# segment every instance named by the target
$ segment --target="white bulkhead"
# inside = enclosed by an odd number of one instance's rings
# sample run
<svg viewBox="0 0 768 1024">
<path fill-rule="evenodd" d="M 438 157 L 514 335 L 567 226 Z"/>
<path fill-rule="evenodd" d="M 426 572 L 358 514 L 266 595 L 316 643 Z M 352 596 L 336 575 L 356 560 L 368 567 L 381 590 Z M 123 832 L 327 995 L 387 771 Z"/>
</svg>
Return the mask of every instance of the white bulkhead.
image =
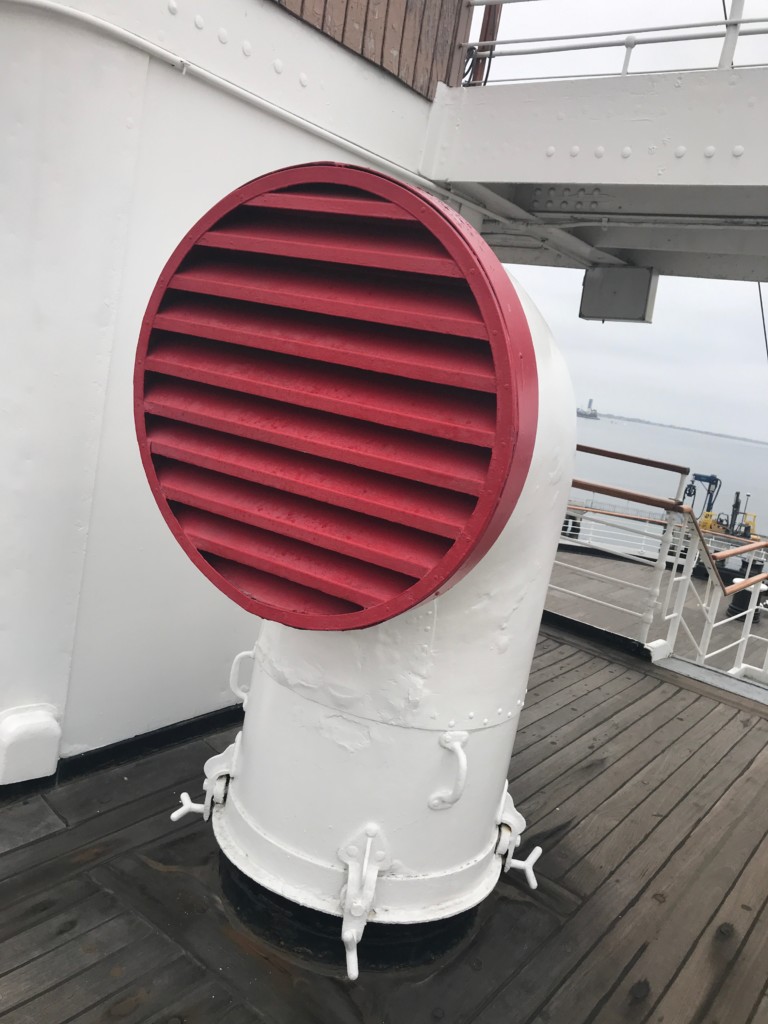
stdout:
<svg viewBox="0 0 768 1024">
<path fill-rule="evenodd" d="M 342 917 L 350 977 L 357 975 L 355 948 L 366 920 L 406 923 L 439 919 L 475 906 L 496 884 L 507 849 L 510 857 L 525 823 L 507 798 L 506 777 L 570 484 L 575 443 L 574 403 L 567 371 L 543 320 L 526 295 L 520 294 L 535 346 L 539 384 L 539 415 L 534 454 L 520 500 L 498 540 L 472 571 L 445 593 L 386 622 L 364 630 L 313 632 L 264 621 L 255 649 L 238 656 L 233 667 L 234 689 L 246 682 L 246 718 L 237 743 L 206 764 L 208 799 L 217 838 L 228 859 L 253 880 L 300 904 Z M 252 664 L 250 686 L 245 666 Z"/>
</svg>

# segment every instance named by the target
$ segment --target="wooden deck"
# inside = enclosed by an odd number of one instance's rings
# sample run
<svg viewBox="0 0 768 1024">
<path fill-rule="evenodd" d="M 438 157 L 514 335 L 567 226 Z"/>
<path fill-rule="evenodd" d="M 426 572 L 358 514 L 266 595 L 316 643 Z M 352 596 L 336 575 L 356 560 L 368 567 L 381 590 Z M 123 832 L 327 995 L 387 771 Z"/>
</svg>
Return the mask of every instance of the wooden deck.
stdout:
<svg viewBox="0 0 768 1024">
<path fill-rule="evenodd" d="M 230 740 L 225 733 L 194 739 L 130 762 L 36 790 L 0 792 L 0 1019 L 3 1024 L 96 1024 L 102 1022 L 173 1024 L 386 1024 L 545 1024 L 766 1024 L 768 1020 L 768 726 L 765 709 L 557 632 L 540 638 L 528 699 L 510 771 L 513 795 L 530 823 L 523 849 L 541 843 L 540 889 L 529 895 L 515 878 L 505 877 L 458 936 L 454 947 L 431 963 L 397 970 L 363 969 L 358 984 L 346 982 L 335 942 L 336 963 L 303 959 L 308 940 L 288 942 L 284 925 L 302 926 L 301 916 L 269 899 L 246 927 L 223 893 L 218 854 L 209 827 L 197 819 L 174 825 L 167 816 L 182 789 L 198 791 L 203 760 Z M 281 940 L 270 937 L 275 922 L 281 926 Z"/>
</svg>

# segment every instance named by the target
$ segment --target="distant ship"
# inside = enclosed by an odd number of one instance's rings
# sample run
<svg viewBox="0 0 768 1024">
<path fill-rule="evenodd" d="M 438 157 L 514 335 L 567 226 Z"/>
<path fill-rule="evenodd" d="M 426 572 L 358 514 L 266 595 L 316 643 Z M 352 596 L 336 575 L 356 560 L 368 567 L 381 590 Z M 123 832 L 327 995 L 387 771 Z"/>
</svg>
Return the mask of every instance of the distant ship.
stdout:
<svg viewBox="0 0 768 1024">
<path fill-rule="evenodd" d="M 590 399 L 586 409 L 581 408 L 577 408 L 577 416 L 583 418 L 598 420 L 599 418 L 598 413 L 596 409 L 593 405 L 593 399 Z"/>
</svg>

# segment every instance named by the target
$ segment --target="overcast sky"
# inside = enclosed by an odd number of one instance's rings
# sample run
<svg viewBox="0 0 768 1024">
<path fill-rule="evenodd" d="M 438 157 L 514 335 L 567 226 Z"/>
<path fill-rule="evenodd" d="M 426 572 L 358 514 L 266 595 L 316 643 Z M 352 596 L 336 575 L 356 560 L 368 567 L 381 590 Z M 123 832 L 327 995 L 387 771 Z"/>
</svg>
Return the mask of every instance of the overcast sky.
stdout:
<svg viewBox="0 0 768 1024">
<path fill-rule="evenodd" d="M 585 405 L 590 397 L 603 411 L 768 440 L 768 365 L 756 283 L 660 277 L 652 324 L 597 323 L 578 319 L 583 271 L 514 266 L 513 273 L 534 299 L 550 325 L 570 367 L 578 404 Z M 534 0 L 504 7 L 499 38 L 508 39 L 711 20 L 723 17 L 722 0 L 560 0 Z M 609 49 L 577 54 L 497 60 L 492 77 L 499 79 L 552 74 L 608 73 L 620 70 L 623 51 Z M 639 71 L 716 65 L 720 43 L 706 42 L 639 47 L 632 56 L 632 68 Z M 735 63 L 768 63 L 768 36 L 740 39 Z M 746 0 L 744 17 L 768 17 L 768 0 Z M 763 301 L 768 306 L 768 285 L 763 285 Z"/>
</svg>

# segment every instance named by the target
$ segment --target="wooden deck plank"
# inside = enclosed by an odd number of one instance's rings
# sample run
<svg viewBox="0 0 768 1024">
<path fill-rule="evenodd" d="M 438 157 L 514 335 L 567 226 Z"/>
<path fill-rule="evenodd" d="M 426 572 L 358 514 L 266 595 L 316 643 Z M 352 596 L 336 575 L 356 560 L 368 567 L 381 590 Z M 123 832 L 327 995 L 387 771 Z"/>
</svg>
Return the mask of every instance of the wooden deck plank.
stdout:
<svg viewBox="0 0 768 1024">
<path fill-rule="evenodd" d="M 525 700 L 529 708 L 546 698 L 565 689 L 573 682 L 591 675 L 595 657 L 584 651 L 575 651 L 552 664 L 535 667 L 530 676 L 529 687 Z M 558 652 L 548 652 L 554 654 Z"/>
<path fill-rule="evenodd" d="M 218 983 L 210 980 L 194 987 L 175 1000 L 166 996 L 163 1008 L 148 1018 L 141 1018 L 143 1024 L 165 1024 L 176 1019 L 186 1024 L 221 1024 L 225 1022 L 246 1021 L 250 1024 L 255 1024 L 264 1018 L 254 1016 L 253 1010 L 247 1010 L 241 1005 L 234 1005 L 234 997 Z"/>
<path fill-rule="evenodd" d="M 222 1018 L 218 1018 L 211 1024 L 258 1024 L 262 1018 L 255 1018 L 252 1012 L 241 1006 L 237 1006 L 226 1012 Z M 165 1020 L 161 1021 L 159 1017 L 153 1021 L 147 1022 L 147 1024 L 165 1024 Z M 195 1023 L 190 1017 L 190 1024 L 195 1024 Z"/>
<path fill-rule="evenodd" d="M 86 900 L 20 932 L 0 944 L 0 975 L 9 972 L 42 955 L 50 952 L 117 916 L 121 909 L 109 893 L 98 892 Z"/>
<path fill-rule="evenodd" d="M 197 793 L 189 782 L 153 795 L 116 811 L 112 811 L 29 847 L 25 847 L 0 857 L 0 907 L 24 899 L 34 893 L 44 892 L 112 857 L 138 846 L 155 841 L 171 832 L 191 828 L 189 823 L 172 823 L 169 818 L 169 811 L 178 801 L 180 791 L 188 789 L 193 796 Z"/>
<path fill-rule="evenodd" d="M 549 994 L 567 990 L 573 998 L 576 983 L 581 984 L 582 974 L 577 969 L 586 955 L 624 913 L 678 848 L 686 848 L 682 841 L 703 820 L 718 806 L 714 826 L 721 827 L 723 818 L 730 820 L 727 800 L 721 803 L 721 798 L 764 749 L 768 740 L 768 724 L 761 720 L 745 733 L 715 776 L 711 773 L 692 790 L 688 800 L 682 800 L 663 818 L 658 820 L 652 842 L 644 843 L 629 855 L 611 877 L 602 876 L 594 895 L 542 948 L 536 958 L 530 961 L 500 989 L 489 992 L 472 1024 L 494 1024 L 511 1016 L 517 1024 L 529 1024 L 547 1002 Z M 551 1021 L 567 1020 L 569 1024 L 578 1024 L 568 1008 L 565 1017 L 549 1016 Z M 626 966 L 610 953 L 610 962 L 617 974 Z M 601 993 L 594 992 L 596 1002 Z"/>
<path fill-rule="evenodd" d="M 750 1024 L 768 1024 L 768 993 L 765 993 L 756 1007 L 752 1015 L 748 1019 Z M 728 1016 L 719 1019 L 711 1017 L 707 1020 L 702 1021 L 702 1024 L 722 1024 L 723 1020 L 728 1020 Z M 768 921 L 763 924 L 764 928 L 768 927 Z"/>
<path fill-rule="evenodd" d="M 537 653 L 532 664 L 531 677 L 529 681 L 529 690 L 534 690 L 536 683 L 548 677 L 544 670 L 569 657 L 575 657 L 578 664 L 590 659 L 584 656 L 585 652 L 570 644 L 558 643 L 542 653 Z"/>
<path fill-rule="evenodd" d="M 178 952 L 165 936 L 150 934 L 112 951 L 84 969 L 83 961 L 77 964 L 79 973 L 27 1002 L 2 1018 L 5 1024 L 27 1024 L 43 1021 L 47 1024 L 64 1024 L 95 1005 L 109 999 L 117 985 L 122 984 L 173 958 Z"/>
<path fill-rule="evenodd" d="M 572 797 L 537 822 L 537 829 L 552 835 L 563 831 L 567 824 L 567 833 L 561 840 L 549 841 L 546 856 L 546 872 L 551 879 L 560 879 L 655 790 L 714 733 L 736 715 L 735 710 L 718 705 L 708 712 L 707 698 L 700 698 L 619 760 L 609 773 L 603 773 Z"/>
<path fill-rule="evenodd" d="M 515 741 L 515 749 L 518 753 L 553 729 L 585 711 L 589 710 L 608 697 L 621 691 L 643 677 L 642 671 L 624 670 L 622 665 L 607 664 L 601 668 L 597 668 L 591 675 L 578 680 L 566 689 L 540 701 L 531 708 L 524 708 L 521 718 L 522 727 L 518 731 Z"/>
<path fill-rule="evenodd" d="M 531 710 L 544 701 L 548 702 L 559 695 L 561 700 L 566 700 L 570 694 L 570 686 L 576 682 L 587 681 L 609 664 L 605 659 L 595 657 L 584 651 L 578 651 L 568 655 L 569 661 L 564 659 L 558 664 L 540 666 L 535 658 L 533 663 L 526 695 L 526 715 L 528 720 L 534 721 L 537 713 Z M 557 687 L 550 685 L 557 679 Z"/>
<path fill-rule="evenodd" d="M 638 1021 L 648 1016 L 653 997 L 662 993 L 676 966 L 668 951 L 676 945 L 680 958 L 700 934 L 712 912 L 741 873 L 745 859 L 764 838 L 768 824 L 768 788 L 764 783 L 768 762 L 768 752 L 764 749 L 746 772 L 739 776 L 657 874 L 646 873 L 643 893 L 580 963 L 576 982 L 564 986 L 539 1010 L 554 1020 L 567 1019 L 574 1024 L 589 1019 L 591 1024 L 614 1024 L 618 1021 Z M 600 993 L 611 993 L 595 1015 Z M 753 995 L 757 999 L 764 980 Z M 624 975 L 624 964 L 631 965 Z"/>
<path fill-rule="evenodd" d="M 534 663 L 537 656 L 542 654 L 561 645 L 562 642 L 552 637 L 540 633 L 535 646 L 535 650 Z"/>
<path fill-rule="evenodd" d="M 640 804 L 635 812 L 626 817 L 572 869 L 563 876 L 563 883 L 571 890 L 582 895 L 588 895 L 631 854 L 640 849 L 660 823 L 675 813 L 679 816 L 698 809 L 702 801 L 717 797 L 729 783 L 733 772 L 744 767 L 742 760 L 744 750 L 751 750 L 753 743 L 762 744 L 764 732 L 756 727 L 756 719 L 742 713 L 736 715 L 690 757 L 657 789 Z"/>
<path fill-rule="evenodd" d="M 167 790 L 168 786 L 193 777 L 197 773 L 203 779 L 203 765 L 211 754 L 204 740 L 192 740 L 146 756 L 137 761 L 93 773 L 81 778 L 56 786 L 47 796 L 48 804 L 70 825 L 76 825 L 89 819 L 162 790 Z"/>
<path fill-rule="evenodd" d="M 121 914 L 10 972 L 3 977 L 0 989 L 0 1015 L 39 995 L 43 989 L 58 991 L 60 985 L 76 974 L 135 941 L 148 939 L 150 928 L 142 921 L 130 914 Z"/>
<path fill-rule="evenodd" d="M 638 674 L 631 687 L 618 687 L 602 694 L 603 698 L 579 714 L 569 716 L 559 725 L 556 721 L 550 731 L 539 736 L 534 742 L 520 748 L 516 746 L 510 769 L 510 779 L 521 776 L 531 768 L 586 734 L 592 732 L 607 720 L 615 720 L 618 713 L 630 707 L 657 688 L 658 682 Z"/>
<path fill-rule="evenodd" d="M 187 1024 L 201 1024 L 209 1019 L 199 1014 L 208 1012 L 209 1006 L 198 995 L 204 991 L 200 986 L 205 977 L 204 969 L 185 956 L 180 956 L 159 966 L 153 964 L 150 970 L 131 980 L 128 984 L 119 986 L 105 999 L 75 1017 L 76 1024 L 103 1024 L 113 1021 L 123 1024 L 149 1024 L 151 1020 L 162 1021 L 166 1024 L 176 1010 L 175 998 L 182 1000 L 178 1005 L 189 1004 L 191 996 L 195 998 L 198 1009 L 188 1008 L 187 1015 L 180 1018 Z M 232 998 L 220 986 L 217 998 L 221 999 L 222 1011 L 232 1004 Z"/>
<path fill-rule="evenodd" d="M 711 912 L 712 900 L 699 900 L 711 916 L 684 965 L 653 1009 L 654 1020 L 671 1022 L 699 1017 L 718 996 L 732 969 L 734 962 L 750 955 L 742 947 L 750 941 L 750 933 L 765 931 L 767 920 L 760 925 L 761 911 L 766 902 L 765 880 L 768 876 L 768 837 L 764 836 L 762 842 L 749 860 L 737 882 L 721 905 Z M 666 960 L 667 970 L 674 969 L 674 963 L 662 945 L 662 934 L 656 934 L 652 941 L 653 964 L 646 958 L 642 968 L 648 977 L 652 993 L 662 991 L 658 960 Z M 760 984 L 755 985 L 754 971 L 750 971 L 740 982 L 734 994 L 725 993 L 730 1013 L 741 1002 L 748 1015 L 761 991 Z M 768 978 L 768 954 L 763 965 L 754 964 L 760 977 Z M 722 885 L 722 880 L 718 877 L 716 885 Z"/>
<path fill-rule="evenodd" d="M 546 837 L 563 835 L 576 822 L 598 809 L 629 779 L 633 779 L 649 764 L 653 764 L 658 755 L 674 743 L 697 723 L 706 714 L 707 706 L 699 704 L 700 698 L 681 692 L 663 706 L 669 717 L 666 722 L 656 727 L 643 739 L 612 763 L 609 770 L 603 771 L 577 789 L 572 796 L 562 800 L 545 814 L 530 815 L 529 826 L 536 824 L 536 832 L 531 834 L 528 842 L 537 842 L 536 835 Z"/>
<path fill-rule="evenodd" d="M 617 765 L 628 752 L 632 752 L 696 699 L 692 695 L 681 691 L 657 708 L 652 708 L 625 729 L 593 746 L 586 744 L 589 755 L 554 779 L 546 788 L 526 797 L 523 801 L 523 812 L 530 824 L 538 823 L 548 814 L 581 792 L 589 795 L 587 788 L 590 782 L 599 780 L 606 775 L 612 775 Z M 607 725 L 599 727 L 604 731 L 620 727 L 619 716 Z M 586 735 L 585 742 L 593 737 L 595 733 Z"/>
<path fill-rule="evenodd" d="M 42 895 L 36 893 L 30 897 L 13 902 L 9 900 L 0 903 L 0 943 L 4 942 L 24 929 L 32 927 L 59 913 L 64 909 L 83 901 L 100 890 L 89 878 L 80 877 L 58 885 Z"/>
<path fill-rule="evenodd" d="M 42 796 L 35 794 L 6 805 L 0 808 L 0 855 L 20 846 L 62 830 L 66 825 L 46 803 Z"/>
<path fill-rule="evenodd" d="M 518 772 L 516 759 L 513 753 L 509 775 L 513 792 L 518 793 L 520 799 L 531 797 L 542 790 L 545 785 L 551 788 L 564 773 L 581 767 L 584 760 L 590 762 L 580 774 L 581 784 L 596 771 L 601 771 L 610 763 L 606 758 L 606 743 L 627 730 L 640 731 L 643 739 L 659 720 L 657 715 L 647 722 L 643 719 L 676 694 L 676 689 L 670 685 L 643 680 L 635 684 L 638 699 L 622 708 L 607 722 L 599 720 L 592 732 L 578 733 L 578 724 L 574 722 L 574 730 L 578 735 L 572 736 L 570 742 L 530 765 L 520 759 L 523 770 Z"/>
</svg>

